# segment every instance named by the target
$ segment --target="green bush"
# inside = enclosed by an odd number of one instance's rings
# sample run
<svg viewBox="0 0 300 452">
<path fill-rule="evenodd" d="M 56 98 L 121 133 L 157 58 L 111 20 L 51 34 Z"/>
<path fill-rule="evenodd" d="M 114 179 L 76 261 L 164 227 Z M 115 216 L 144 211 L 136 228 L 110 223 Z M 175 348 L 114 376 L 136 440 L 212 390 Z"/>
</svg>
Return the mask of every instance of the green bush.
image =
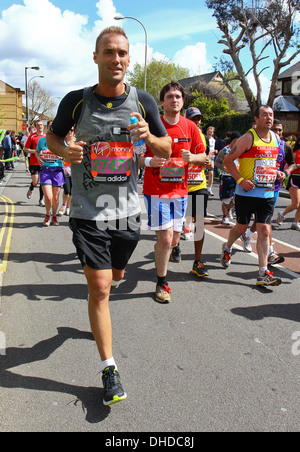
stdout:
<svg viewBox="0 0 300 452">
<path fill-rule="evenodd" d="M 238 131 L 242 134 L 246 133 L 250 128 L 253 122 L 253 116 L 250 114 L 237 114 L 233 115 L 227 115 L 215 117 L 211 120 L 209 125 L 214 126 L 216 130 L 216 135 L 220 137 L 225 137 L 228 131 Z"/>
</svg>

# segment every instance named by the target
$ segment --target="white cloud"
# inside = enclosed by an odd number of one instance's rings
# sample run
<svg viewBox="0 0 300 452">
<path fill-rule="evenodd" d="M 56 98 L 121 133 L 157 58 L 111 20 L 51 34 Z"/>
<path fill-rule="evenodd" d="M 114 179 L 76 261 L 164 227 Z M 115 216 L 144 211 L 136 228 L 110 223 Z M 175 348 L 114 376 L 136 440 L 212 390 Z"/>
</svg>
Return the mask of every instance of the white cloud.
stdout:
<svg viewBox="0 0 300 452">
<path fill-rule="evenodd" d="M 199 42 L 195 45 L 189 45 L 185 47 L 181 50 L 177 51 L 173 59 L 173 61 L 181 66 L 190 70 L 191 76 L 201 75 L 208 72 L 206 44 L 202 42 Z"/>
<path fill-rule="evenodd" d="M 23 5 L 13 5 L 5 10 L 0 11 L 0 66 L 2 71 L 1 79 L 16 88 L 25 89 L 25 67 L 40 66 L 40 71 L 28 70 L 28 80 L 41 74 L 44 78 L 38 80 L 39 84 L 55 97 L 62 97 L 71 90 L 97 83 L 98 72 L 92 58 L 97 35 L 106 27 L 114 24 L 128 28 L 129 23 L 114 21 L 114 17 L 118 14 L 115 4 L 116 0 L 95 0 L 96 16 L 91 25 L 91 17 L 75 13 L 70 10 L 62 10 L 54 5 L 50 0 L 24 0 Z M 193 46 L 187 46 L 177 52 L 173 59 L 175 63 L 190 69 L 192 75 L 207 72 L 206 53 L 206 45 L 200 42 Z M 136 62 L 144 64 L 145 49 L 143 36 L 139 35 L 138 40 L 134 39 L 134 35 L 130 34 L 131 70 Z M 163 60 L 170 58 L 157 51 L 152 47 L 148 46 L 148 62 L 152 58 Z M 156 46 L 156 40 L 150 39 L 151 45 Z M 165 28 L 172 29 L 175 34 L 174 26 Z M 179 40 L 183 45 L 185 41 Z"/>
<path fill-rule="evenodd" d="M 97 21 L 96 21 L 93 29 L 97 37 L 101 31 L 102 30 L 107 27 L 112 25 L 112 23 L 116 21 L 113 20 L 117 14 L 117 10 L 115 6 L 114 5 L 113 0 L 99 0 L 96 5 L 97 11 L 97 15 L 102 19 Z M 120 21 L 119 24 L 120 26 Z"/>
<path fill-rule="evenodd" d="M 270 90 L 271 82 L 267 77 L 262 74 L 261 73 L 260 78 L 260 79 L 262 87 L 262 102 L 265 103 L 268 101 L 269 94 Z M 253 73 L 248 74 L 248 81 L 253 93 L 254 93 L 255 97 L 257 93 L 257 88 Z"/>
<path fill-rule="evenodd" d="M 28 71 L 28 79 L 37 75 L 42 75 L 46 78 L 39 80 L 40 85 L 55 96 L 63 97 L 68 91 L 90 84 L 97 83 L 97 69 L 92 59 L 96 38 L 103 28 L 114 23 L 115 8 L 112 0 L 101 0 L 95 5 L 101 20 L 95 21 L 92 28 L 88 29 L 88 17 L 68 10 L 63 11 L 52 4 L 50 0 L 24 0 L 24 5 L 14 5 L 3 11 L 0 17 L 0 65 L 5 74 L 6 82 L 21 89 L 25 89 L 24 73 L 25 67 L 40 66 L 40 71 Z"/>
</svg>

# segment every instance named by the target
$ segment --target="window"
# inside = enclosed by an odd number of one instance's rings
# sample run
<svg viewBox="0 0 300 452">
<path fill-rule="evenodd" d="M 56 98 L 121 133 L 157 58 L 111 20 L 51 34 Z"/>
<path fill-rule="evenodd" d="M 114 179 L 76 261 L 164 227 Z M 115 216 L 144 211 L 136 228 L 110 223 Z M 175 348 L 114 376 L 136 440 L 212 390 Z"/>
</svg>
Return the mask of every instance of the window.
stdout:
<svg viewBox="0 0 300 452">
<path fill-rule="evenodd" d="M 292 80 L 290 79 L 285 79 L 287 80 L 283 80 L 282 85 L 282 94 L 285 95 L 291 95 L 292 93 Z"/>
</svg>

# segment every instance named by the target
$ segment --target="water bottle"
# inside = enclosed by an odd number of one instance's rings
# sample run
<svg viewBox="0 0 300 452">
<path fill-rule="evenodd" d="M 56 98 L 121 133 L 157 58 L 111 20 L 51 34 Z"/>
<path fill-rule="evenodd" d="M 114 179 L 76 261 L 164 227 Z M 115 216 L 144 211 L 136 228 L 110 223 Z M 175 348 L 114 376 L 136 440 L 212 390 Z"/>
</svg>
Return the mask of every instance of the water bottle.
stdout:
<svg viewBox="0 0 300 452">
<path fill-rule="evenodd" d="M 139 141 L 133 142 L 134 152 L 139 155 L 140 155 L 146 152 L 146 146 L 145 141 L 144 139 L 140 139 Z M 138 121 L 137 117 L 133 116 L 134 117 L 130 117 L 130 120 L 131 124 L 135 124 L 139 122 Z"/>
</svg>

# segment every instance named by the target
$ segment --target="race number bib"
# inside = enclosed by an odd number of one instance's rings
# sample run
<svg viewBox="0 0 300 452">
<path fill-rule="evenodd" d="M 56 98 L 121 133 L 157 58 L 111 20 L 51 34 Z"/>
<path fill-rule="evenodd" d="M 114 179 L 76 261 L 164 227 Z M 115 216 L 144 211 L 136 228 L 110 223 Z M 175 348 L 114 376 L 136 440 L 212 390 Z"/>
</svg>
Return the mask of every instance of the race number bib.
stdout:
<svg viewBox="0 0 300 452">
<path fill-rule="evenodd" d="M 203 182 L 204 181 L 203 176 L 203 170 L 202 166 L 190 165 L 188 167 L 188 185 L 201 185 Z"/>
<path fill-rule="evenodd" d="M 58 158 L 57 156 L 53 154 L 50 150 L 46 149 L 40 152 L 40 156 L 42 160 L 43 160 L 45 164 L 50 163 L 55 163 Z"/>
<path fill-rule="evenodd" d="M 171 158 L 166 161 L 165 165 L 161 168 L 160 169 L 160 182 L 181 183 L 185 182 L 186 178 L 185 173 L 185 163 L 182 159 L 178 158 Z"/>
<path fill-rule="evenodd" d="M 91 146 L 91 170 L 94 180 L 98 182 L 109 183 L 120 183 L 127 182 L 129 179 L 132 171 L 133 143 L 109 142 L 98 142 Z"/>
<path fill-rule="evenodd" d="M 277 174 L 276 161 L 274 160 L 259 160 L 255 162 L 254 176 L 254 180 L 257 187 L 268 188 L 272 187 L 275 183 L 277 178 Z"/>
</svg>

